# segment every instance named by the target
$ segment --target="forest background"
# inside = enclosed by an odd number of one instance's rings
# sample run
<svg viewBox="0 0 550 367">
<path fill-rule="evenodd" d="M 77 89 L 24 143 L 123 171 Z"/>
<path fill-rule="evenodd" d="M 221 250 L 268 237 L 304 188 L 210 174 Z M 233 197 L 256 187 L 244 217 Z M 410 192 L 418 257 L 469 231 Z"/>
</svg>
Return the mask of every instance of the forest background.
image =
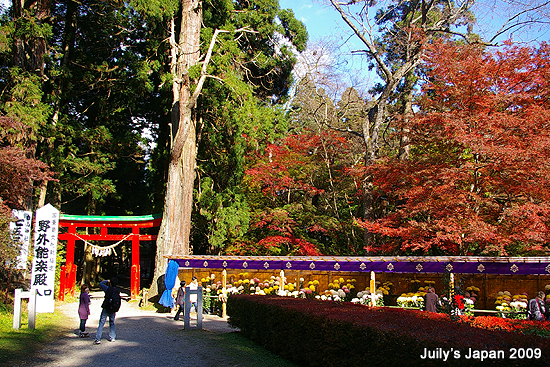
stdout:
<svg viewBox="0 0 550 367">
<path fill-rule="evenodd" d="M 95 215 L 138 215 L 164 213 L 160 239 L 143 252 L 152 279 L 164 272 L 166 254 L 294 255 L 470 255 L 537 256 L 548 254 L 550 182 L 549 45 L 535 39 L 548 24 L 548 2 L 484 2 L 488 6 L 509 11 L 489 38 L 476 32 L 475 1 L 328 1 L 324 4 L 340 18 L 349 32 L 308 43 L 307 30 L 290 9 L 281 9 L 277 0 L 227 1 L 74 1 L 38 0 L 14 3 L 2 15 L 0 29 L 0 182 L 2 279 L 11 278 L 16 247 L 9 238 L 10 209 L 35 209 L 49 202 L 66 214 Z M 128 249 L 115 258 L 96 259 L 84 245 L 76 264 L 89 270 L 78 278 L 93 284 L 115 262 L 128 265 Z M 353 38 L 352 57 L 361 59 L 361 70 L 349 68 L 351 56 L 341 50 Z M 500 40 L 514 31 L 517 39 Z"/>
</svg>

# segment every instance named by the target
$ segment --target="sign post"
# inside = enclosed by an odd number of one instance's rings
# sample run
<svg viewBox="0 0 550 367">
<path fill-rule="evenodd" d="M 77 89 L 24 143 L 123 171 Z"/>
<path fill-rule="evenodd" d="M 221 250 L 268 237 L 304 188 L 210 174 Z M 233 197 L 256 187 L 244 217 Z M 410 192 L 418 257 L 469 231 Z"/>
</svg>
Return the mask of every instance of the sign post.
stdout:
<svg viewBox="0 0 550 367">
<path fill-rule="evenodd" d="M 21 326 L 22 304 L 22 298 L 29 298 L 28 305 L 28 329 L 33 330 L 35 329 L 36 312 L 36 302 L 37 294 L 35 289 L 26 292 L 21 289 L 16 289 L 14 299 L 14 310 L 13 325 L 13 329 L 19 329 Z"/>
<path fill-rule="evenodd" d="M 32 212 L 28 211 L 13 209 L 12 213 L 18 220 L 10 223 L 10 230 L 13 241 L 17 243 L 21 246 L 19 254 L 17 258 L 17 263 L 16 268 L 18 269 L 27 270 L 28 247 L 29 249 L 30 238 L 32 223 Z"/>
<path fill-rule="evenodd" d="M 202 303 L 203 305 L 203 295 L 202 286 L 199 286 L 198 289 L 191 289 L 189 286 L 185 288 L 185 302 L 184 325 L 184 330 L 195 329 L 202 330 L 202 326 L 203 314 L 202 315 L 203 308 Z M 197 322 L 196 327 L 191 327 L 190 322 L 191 300 L 191 294 L 197 295 L 197 301 L 195 305 L 195 308 L 197 316 Z"/>
<path fill-rule="evenodd" d="M 34 235 L 34 253 L 31 277 L 31 290 L 36 290 L 37 295 L 36 312 L 41 313 L 49 313 L 54 312 L 54 291 L 56 260 L 57 242 L 59 218 L 59 211 L 49 204 L 37 210 L 36 213 Z"/>
</svg>

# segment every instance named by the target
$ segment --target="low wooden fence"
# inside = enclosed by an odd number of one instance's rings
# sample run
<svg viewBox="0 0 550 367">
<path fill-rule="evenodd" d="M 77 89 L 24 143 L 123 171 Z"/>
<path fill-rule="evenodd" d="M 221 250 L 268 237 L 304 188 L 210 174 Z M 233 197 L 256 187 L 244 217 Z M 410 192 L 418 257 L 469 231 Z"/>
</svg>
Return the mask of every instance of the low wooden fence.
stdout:
<svg viewBox="0 0 550 367">
<path fill-rule="evenodd" d="M 550 285 L 550 275 L 529 275 L 455 274 L 455 279 L 461 282 L 463 288 L 476 287 L 479 291 L 475 309 L 483 309 L 487 310 L 494 309 L 494 304 L 499 292 L 507 291 L 512 295 L 526 293 L 528 298 L 534 298 L 539 290 L 545 290 L 546 285 Z M 402 293 L 416 292 L 418 288 L 431 284 L 435 287 L 437 293 L 441 293 L 444 288 L 444 274 L 376 273 L 376 281 L 380 284 L 387 282 L 391 283 L 389 299 L 389 305 L 396 305 L 396 300 Z M 294 271 L 288 270 L 283 273 L 289 283 L 300 283 L 301 278 L 305 284 L 315 280 L 319 282 L 318 288 L 322 291 L 328 289 L 330 284 L 336 279 L 342 278 L 346 283 L 350 280 L 355 280 L 355 286 L 357 290 L 364 290 L 369 286 L 370 274 L 354 272 L 310 271 L 302 270 Z M 258 278 L 261 282 L 280 275 L 280 270 L 261 270 L 227 269 L 227 281 L 229 286 L 240 279 L 249 279 Z M 221 281 L 223 269 L 180 268 L 178 278 L 190 282 L 192 277 L 196 276 L 200 281 L 214 274 L 214 282 Z"/>
</svg>

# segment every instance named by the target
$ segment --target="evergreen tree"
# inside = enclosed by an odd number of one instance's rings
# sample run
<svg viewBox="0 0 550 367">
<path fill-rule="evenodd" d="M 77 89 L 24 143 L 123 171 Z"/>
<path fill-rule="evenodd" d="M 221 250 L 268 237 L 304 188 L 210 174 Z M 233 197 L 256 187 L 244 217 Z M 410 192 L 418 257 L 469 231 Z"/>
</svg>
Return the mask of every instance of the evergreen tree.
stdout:
<svg viewBox="0 0 550 367">
<path fill-rule="evenodd" d="M 290 84 L 289 80 L 294 60 L 291 49 L 278 39 L 285 35 L 301 49 L 307 37 L 303 25 L 293 19 L 291 12 L 279 10 L 278 1 L 220 1 L 146 2 L 136 1 L 132 4 L 145 15 L 165 20 L 169 25 L 170 55 L 169 66 L 173 97 L 170 142 L 168 150 L 168 170 L 163 219 L 157 243 L 156 277 L 164 273 L 166 254 L 186 254 L 193 250 L 210 251 L 223 245 L 228 229 L 235 226 L 228 213 L 241 212 L 246 206 L 239 195 L 238 188 L 243 172 L 242 160 L 247 148 L 265 145 L 267 136 L 285 131 L 276 126 L 283 121 L 268 109 L 273 102 L 282 99 Z M 201 225 L 194 233 L 190 244 L 192 210 L 196 202 L 197 213 L 195 223 Z M 239 219 L 242 228 L 246 228 L 246 214 Z M 194 200 L 193 191 L 197 187 L 197 201 Z M 200 180 L 194 185 L 197 173 Z M 210 188 L 206 194 L 201 188 Z"/>
</svg>

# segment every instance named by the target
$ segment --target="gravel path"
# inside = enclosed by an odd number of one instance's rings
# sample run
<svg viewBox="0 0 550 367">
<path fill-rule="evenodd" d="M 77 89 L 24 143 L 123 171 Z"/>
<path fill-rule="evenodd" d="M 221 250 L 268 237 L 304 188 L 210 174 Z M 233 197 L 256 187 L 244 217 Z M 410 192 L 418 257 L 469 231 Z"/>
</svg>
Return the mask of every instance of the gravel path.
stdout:
<svg viewBox="0 0 550 367">
<path fill-rule="evenodd" d="M 87 323 L 87 330 L 90 334 L 90 338 L 78 338 L 79 319 L 77 313 L 78 303 L 64 303 L 59 306 L 65 315 L 72 320 L 75 327 L 60 339 L 55 341 L 20 366 L 27 367 L 63 367 L 86 366 L 119 367 L 134 366 L 183 366 L 187 367 L 230 366 L 278 366 L 277 361 L 259 364 L 257 358 L 264 359 L 261 354 L 255 355 L 252 349 L 235 342 L 239 338 L 234 334 L 229 334 L 237 330 L 229 327 L 225 320 L 217 316 L 205 315 L 203 321 L 203 330 L 184 330 L 182 318 L 178 321 L 173 321 L 173 314 L 160 314 L 153 311 L 144 311 L 139 309 L 135 302 L 129 303 L 123 301 L 122 306 L 116 316 L 116 324 L 117 340 L 111 343 L 107 341 L 109 328 L 107 320 L 104 328 L 102 343 L 94 346 L 93 342 L 101 310 L 103 292 L 94 292 L 92 296 L 91 313 Z M 192 319 L 191 326 L 197 325 Z"/>
</svg>

